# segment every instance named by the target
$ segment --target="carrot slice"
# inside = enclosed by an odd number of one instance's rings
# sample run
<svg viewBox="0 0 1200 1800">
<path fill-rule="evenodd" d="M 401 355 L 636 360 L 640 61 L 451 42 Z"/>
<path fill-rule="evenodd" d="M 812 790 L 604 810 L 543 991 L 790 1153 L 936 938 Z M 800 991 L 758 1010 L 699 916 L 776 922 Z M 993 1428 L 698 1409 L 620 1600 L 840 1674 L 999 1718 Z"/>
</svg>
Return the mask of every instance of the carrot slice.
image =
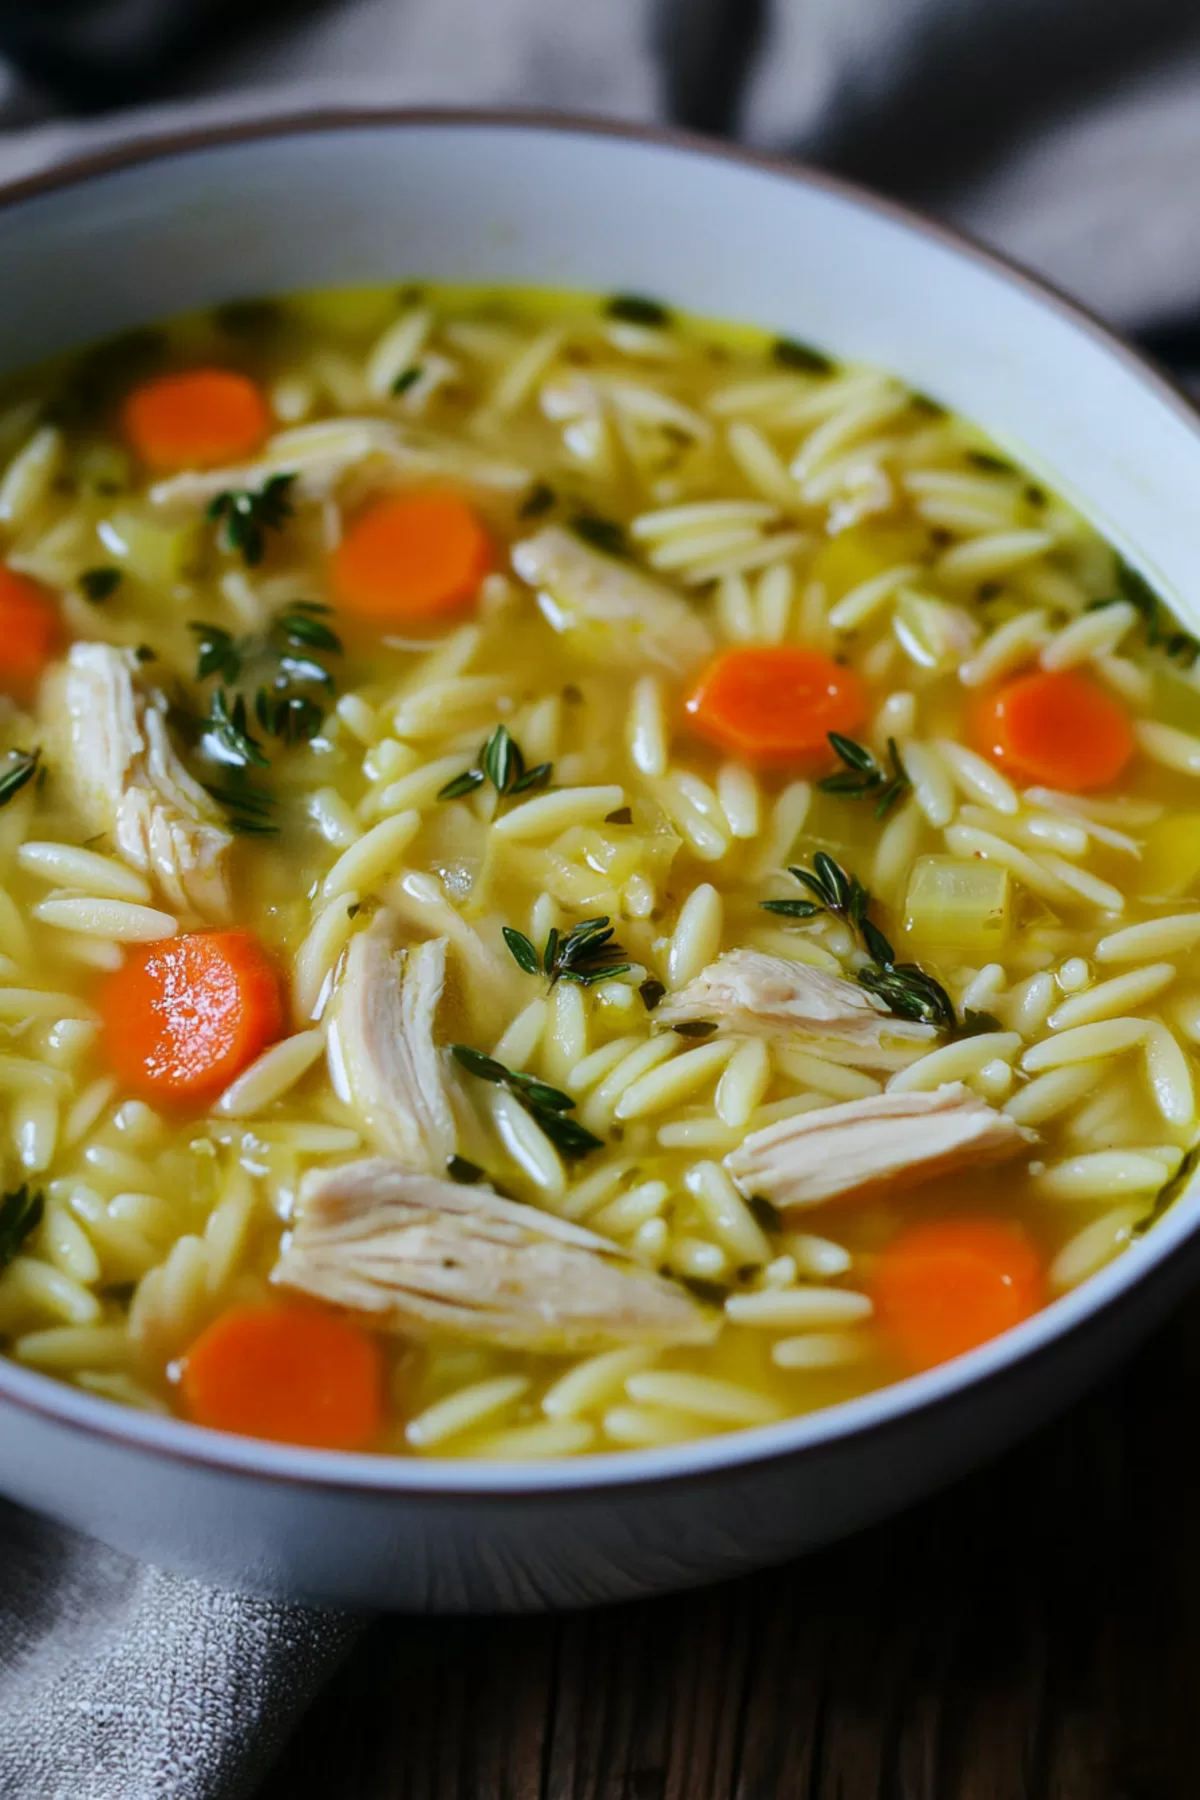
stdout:
<svg viewBox="0 0 1200 1800">
<path fill-rule="evenodd" d="M 159 1105 L 184 1107 L 208 1103 L 285 1028 L 279 974 L 257 939 L 246 930 L 197 931 L 132 949 L 122 967 L 107 978 L 99 997 L 107 1057 L 112 1070 L 127 1088 Z"/>
<path fill-rule="evenodd" d="M 1040 1307 L 1043 1291 L 1042 1264 L 1020 1228 L 999 1219 L 957 1219 L 917 1226 L 904 1233 L 882 1253 L 873 1280 L 873 1296 L 879 1318 L 906 1362 L 915 1370 L 926 1369 L 956 1357 L 1021 1322 Z"/>
<path fill-rule="evenodd" d="M 831 732 L 850 733 L 862 724 L 867 710 L 866 690 L 858 674 L 817 651 L 797 646 L 759 646 L 726 650 L 706 667 L 685 703 L 695 733 L 724 750 L 758 763 L 773 764 L 828 759 L 827 735 Z"/>
<path fill-rule="evenodd" d="M 363 1448 L 377 1435 L 383 1419 L 383 1361 L 376 1342 L 349 1322 L 307 1306 L 265 1303 L 241 1305 L 225 1312 L 191 1345 L 181 1363 L 180 1388 L 185 1414 L 196 1423 L 245 1436 L 307 1446 L 347 1450 Z"/>
<path fill-rule="evenodd" d="M 977 744 L 1000 764 L 1022 778 L 1067 791 L 1083 791 L 1108 785 L 1119 775 L 1133 753 L 1135 742 L 1129 717 L 1118 701 L 1091 679 L 1073 670 L 1053 672 L 1040 671 L 1016 678 L 982 700 L 974 713 L 973 728 Z"/>
<path fill-rule="evenodd" d="M 65 634 L 57 609 L 48 594 L 37 584 L 0 564 L 0 690 L 22 699 L 30 698 L 46 665 L 59 653 L 65 643 Z"/>
<path fill-rule="evenodd" d="M 492 546 L 483 525 L 470 505 L 456 494 L 443 490 L 388 495 L 354 519 L 331 560 L 331 580 L 334 598 L 346 610 L 380 622 L 434 619 L 468 604 L 493 561 Z"/>
<path fill-rule="evenodd" d="M 215 367 L 196 369 L 155 378 L 134 389 L 125 400 L 122 423 L 127 440 L 138 455 L 153 468 L 168 470 L 212 466 L 253 452 L 269 429 L 269 411 L 260 389 L 251 379 L 234 371 Z"/>
</svg>

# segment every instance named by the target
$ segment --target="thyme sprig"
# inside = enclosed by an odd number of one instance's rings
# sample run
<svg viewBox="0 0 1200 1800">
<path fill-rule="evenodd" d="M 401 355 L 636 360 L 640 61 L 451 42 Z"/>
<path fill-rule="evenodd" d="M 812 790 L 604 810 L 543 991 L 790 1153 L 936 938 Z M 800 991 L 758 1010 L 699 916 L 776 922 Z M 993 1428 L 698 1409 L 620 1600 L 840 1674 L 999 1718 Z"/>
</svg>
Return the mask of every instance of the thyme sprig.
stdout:
<svg viewBox="0 0 1200 1800">
<path fill-rule="evenodd" d="M 0 1270 L 4 1269 L 19 1253 L 24 1243 L 41 1221 L 44 1213 L 44 1194 L 39 1190 L 31 1191 L 28 1184 L 22 1183 L 17 1189 L 4 1193 L 0 1201 Z"/>
<path fill-rule="evenodd" d="M 616 940 L 608 915 L 579 922 L 565 936 L 552 927 L 540 956 L 531 940 L 513 927 L 503 927 L 503 935 L 514 959 L 525 973 L 547 976 L 552 987 L 560 980 L 586 987 L 605 979 L 628 973 L 634 965 L 625 959 L 626 953 Z"/>
<path fill-rule="evenodd" d="M 567 1114 L 574 1110 L 576 1102 L 570 1096 L 527 1074 L 511 1070 L 496 1060 L 468 1046 L 453 1043 L 450 1048 L 455 1059 L 468 1073 L 507 1090 L 529 1114 L 552 1144 L 569 1160 L 579 1159 L 602 1147 L 604 1142 Z"/>
<path fill-rule="evenodd" d="M 254 695 L 253 714 L 263 732 L 288 744 L 311 740 L 324 723 L 324 706 L 305 687 L 332 691 L 335 684 L 331 671 L 317 658 L 321 655 L 340 655 L 344 649 L 341 640 L 325 620 L 331 609 L 318 601 L 295 601 L 278 614 L 263 633 L 237 637 L 221 626 L 202 621 L 190 621 L 189 628 L 198 641 L 196 679 L 201 682 L 215 675 L 230 688 L 241 681 L 248 667 L 261 667 L 269 673 Z M 238 703 L 225 700 L 225 711 L 232 714 Z M 235 753 L 222 760 L 255 760 Z M 247 718 L 242 718 L 240 735 L 247 736 Z"/>
<path fill-rule="evenodd" d="M 206 792 L 224 810 L 229 829 L 240 836 L 277 836 L 279 827 L 271 821 L 275 803 L 273 796 L 244 777 L 239 779 L 232 774 L 230 780 L 223 784 L 206 784 Z"/>
<path fill-rule="evenodd" d="M 465 796 L 490 781 L 501 800 L 532 792 L 545 786 L 550 780 L 553 764 L 546 762 L 527 769 L 522 751 L 504 725 L 498 725 L 480 749 L 474 764 L 444 785 L 437 793 L 438 800 L 450 800 Z"/>
<path fill-rule="evenodd" d="M 1190 669 L 1200 657 L 1200 639 L 1181 629 L 1170 630 L 1173 621 L 1150 583 L 1123 559 L 1118 557 L 1116 564 L 1116 593 L 1091 601 L 1085 610 L 1096 611 L 1126 600 L 1140 615 L 1144 627 L 1146 648 L 1160 648 L 1168 658 Z"/>
<path fill-rule="evenodd" d="M 11 751 L 6 765 L 0 769 L 0 808 L 4 807 L 20 792 L 39 770 L 42 752 L 40 746 L 29 752 L 17 750 Z"/>
<path fill-rule="evenodd" d="M 953 1003 L 944 988 L 916 964 L 897 962 L 891 943 L 868 916 L 871 897 L 856 876 L 849 874 L 826 852 L 816 852 L 811 870 L 791 866 L 788 871 L 814 898 L 759 902 L 763 910 L 793 918 L 811 918 L 825 912 L 845 923 L 856 936 L 871 962 L 857 972 L 858 984 L 878 997 L 894 1016 L 911 1021 L 925 1022 L 953 1034 L 960 1030 Z"/>
<path fill-rule="evenodd" d="M 821 791 L 849 798 L 871 798 L 875 800 L 874 817 L 880 821 L 904 795 L 911 791 L 911 783 L 893 737 L 887 740 L 888 757 L 885 769 L 868 748 L 836 732 L 829 732 L 828 739 L 830 746 L 844 765 L 843 769 L 820 780 L 817 785 Z"/>
<path fill-rule="evenodd" d="M 227 489 L 217 494 L 206 507 L 206 517 L 219 525 L 218 544 L 232 554 L 240 553 L 247 566 L 255 566 L 264 559 L 267 531 L 280 531 L 294 512 L 290 492 L 297 475 L 293 473 L 279 473 L 269 477 L 258 490 Z"/>
</svg>

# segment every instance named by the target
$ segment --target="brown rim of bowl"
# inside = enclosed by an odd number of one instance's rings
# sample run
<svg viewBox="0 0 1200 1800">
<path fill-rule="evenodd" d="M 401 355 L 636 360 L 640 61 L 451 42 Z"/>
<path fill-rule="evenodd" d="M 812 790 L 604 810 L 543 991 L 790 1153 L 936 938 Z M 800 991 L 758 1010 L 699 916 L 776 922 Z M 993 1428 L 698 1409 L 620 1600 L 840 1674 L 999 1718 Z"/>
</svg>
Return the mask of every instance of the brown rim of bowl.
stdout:
<svg viewBox="0 0 1200 1800">
<path fill-rule="evenodd" d="M 649 1450 L 603 1454 L 602 1472 L 594 1455 L 546 1465 L 494 1465 L 495 1473 L 521 1468 L 524 1479 L 487 1482 L 488 1465 L 448 1459 L 415 1459 L 269 1445 L 202 1429 L 177 1418 L 142 1421 L 148 1433 L 120 1429 L 118 1421 L 138 1414 L 0 1357 L 0 1401 L 55 1424 L 141 1452 L 242 1477 L 336 1492 L 515 1503 L 532 1495 L 577 1500 L 627 1486 L 656 1487 L 718 1479 L 731 1468 L 785 1458 L 829 1440 L 900 1428 L 909 1413 L 951 1406 L 968 1390 L 1003 1379 L 1013 1364 L 1046 1356 L 1065 1332 L 1085 1330 L 1125 1297 L 1128 1289 L 1170 1276 L 1168 1266 L 1200 1229 L 1198 1225 L 1134 1279 L 1053 1331 L 1044 1323 L 1040 1341 L 1005 1354 L 1004 1345 L 1064 1306 L 1061 1299 L 1009 1334 L 936 1371 L 885 1385 L 884 1389 L 767 1427 L 711 1435 L 671 1449 L 691 1467 L 639 1472 L 663 1453 Z M 549 110 L 509 108 L 319 106 L 147 135 L 130 142 L 66 158 L 30 175 L 0 182 L 0 211 L 88 181 L 178 156 L 236 145 L 327 131 L 440 126 L 528 129 L 628 142 L 727 161 L 831 194 L 933 241 L 1013 282 L 1115 356 L 1195 429 L 1198 407 L 1153 358 L 1136 349 L 1092 311 L 1012 259 L 919 211 L 808 164 L 680 129 Z M 839 1430 L 839 1418 L 859 1403 L 881 1395 L 898 1396 L 882 1415 Z M 829 1424 L 808 1447 L 774 1440 L 806 1420 Z M 309 1466 L 297 1471 L 252 1464 L 255 1450 L 273 1460 L 276 1454 L 292 1455 Z M 56 1393 L 98 1413 L 97 1419 L 70 1417 L 71 1407 L 51 1403 Z M 164 1444 L 153 1441 L 152 1426 L 180 1431 L 184 1441 Z M 37 1386 L 34 1397 L 12 1391 L 9 1372 Z M 537 1479 L 563 1467 L 580 1471 L 578 1481 Z M 415 1464 L 441 1479 L 405 1484 Z M 1101 1284 L 1103 1270 L 1065 1300 Z M 367 1479 L 388 1472 L 395 1480 Z M 995 1366 L 976 1369 L 980 1358 Z"/>
</svg>

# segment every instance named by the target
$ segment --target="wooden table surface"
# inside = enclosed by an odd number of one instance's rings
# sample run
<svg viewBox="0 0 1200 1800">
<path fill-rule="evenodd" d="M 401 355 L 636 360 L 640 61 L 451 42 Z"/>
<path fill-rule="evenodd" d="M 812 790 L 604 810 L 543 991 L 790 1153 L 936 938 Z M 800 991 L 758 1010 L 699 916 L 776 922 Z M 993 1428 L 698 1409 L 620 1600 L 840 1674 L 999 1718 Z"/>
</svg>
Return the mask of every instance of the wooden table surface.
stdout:
<svg viewBox="0 0 1200 1800">
<path fill-rule="evenodd" d="M 1015 1452 L 899 1518 L 793 1564 L 703 1591 L 588 1613 L 518 1620 L 384 1621 L 373 1628 L 308 1716 L 258 1800 L 786 1800 L 1200 1800 L 1200 1294 L 1112 1382 Z"/>
</svg>

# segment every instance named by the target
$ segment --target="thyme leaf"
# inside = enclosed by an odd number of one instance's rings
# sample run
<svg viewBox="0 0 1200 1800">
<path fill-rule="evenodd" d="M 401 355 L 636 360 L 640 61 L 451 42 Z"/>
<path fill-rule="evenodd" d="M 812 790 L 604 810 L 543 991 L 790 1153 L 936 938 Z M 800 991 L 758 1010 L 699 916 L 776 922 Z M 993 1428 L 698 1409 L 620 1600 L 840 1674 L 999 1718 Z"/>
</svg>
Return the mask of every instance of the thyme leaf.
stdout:
<svg viewBox="0 0 1200 1800">
<path fill-rule="evenodd" d="M 463 1185 L 475 1185 L 486 1178 L 486 1173 L 483 1168 L 467 1159 L 453 1153 L 446 1161 L 446 1173 L 450 1180 Z"/>
<path fill-rule="evenodd" d="M 621 321 L 650 327 L 669 328 L 671 321 L 670 310 L 659 301 L 638 294 L 618 294 L 610 299 L 604 309 L 608 317 Z"/>
<path fill-rule="evenodd" d="M 579 537 L 595 549 L 615 557 L 626 557 L 630 554 L 628 541 L 624 529 L 615 521 L 592 514 L 580 513 L 571 517 L 568 522 L 569 528 Z"/>
<path fill-rule="evenodd" d="M 570 1096 L 524 1073 L 510 1070 L 496 1060 L 468 1046 L 453 1043 L 450 1048 L 455 1059 L 469 1074 L 505 1089 L 524 1107 L 545 1135 L 568 1161 L 578 1159 L 603 1146 L 603 1141 L 567 1115 L 573 1111 L 576 1103 Z"/>
<path fill-rule="evenodd" d="M 248 567 L 261 562 L 265 553 L 267 530 L 280 531 L 295 511 L 290 498 L 290 490 L 296 478 L 295 473 L 279 473 L 268 478 L 259 490 L 224 490 L 213 498 L 206 509 L 206 517 L 219 525 L 218 541 L 221 547 L 232 554 L 240 553 Z"/>
<path fill-rule="evenodd" d="M 93 604 L 102 604 L 108 600 L 120 586 L 123 579 L 121 569 L 109 566 L 100 566 L 83 571 L 77 578 L 77 584 L 86 599 Z"/>
<path fill-rule="evenodd" d="M 392 385 L 391 392 L 393 396 L 401 396 L 419 380 L 422 373 L 421 365 L 411 365 L 403 370 L 395 379 Z"/>
<path fill-rule="evenodd" d="M 818 375 L 827 375 L 833 372 L 836 366 L 831 358 L 807 344 L 785 336 L 775 338 L 771 348 L 772 360 L 781 367 Z"/>
<path fill-rule="evenodd" d="M 871 798 L 875 800 L 874 815 L 877 820 L 883 819 L 896 803 L 911 790 L 911 783 L 899 754 L 894 738 L 888 737 L 888 767 L 882 767 L 869 748 L 835 732 L 829 732 L 828 743 L 844 765 L 843 769 L 820 780 L 817 785 L 821 791 L 847 798 Z"/>
<path fill-rule="evenodd" d="M 647 1011 L 653 1012 L 664 997 L 666 992 L 665 984 L 654 978 L 649 978 L 641 983 L 638 990 Z"/>
<path fill-rule="evenodd" d="M 518 517 L 523 520 L 536 518 L 551 510 L 556 503 L 556 494 L 552 486 L 544 480 L 536 480 L 518 508 Z"/>
<path fill-rule="evenodd" d="M 42 753 L 40 746 L 30 752 L 15 750 L 11 751 L 6 765 L 0 769 L 0 809 L 8 804 L 38 772 Z"/>
<path fill-rule="evenodd" d="M 250 730 L 247 706 L 244 697 L 238 693 L 231 701 L 225 687 L 218 687 L 213 693 L 206 722 L 205 741 L 215 759 L 235 767 L 268 767 L 268 760 L 261 745 Z"/>
<path fill-rule="evenodd" d="M 31 1191 L 27 1183 L 23 1183 L 18 1188 L 4 1193 L 0 1201 L 0 1270 L 4 1269 L 17 1256 L 26 1240 L 40 1223 L 44 1213 L 44 1196 L 41 1190 Z"/>
<path fill-rule="evenodd" d="M 226 784 L 208 784 L 205 790 L 225 812 L 228 826 L 235 834 L 247 836 L 268 836 L 277 835 L 279 827 L 271 821 L 275 802 L 273 796 L 244 779 L 231 778 Z"/>
</svg>

